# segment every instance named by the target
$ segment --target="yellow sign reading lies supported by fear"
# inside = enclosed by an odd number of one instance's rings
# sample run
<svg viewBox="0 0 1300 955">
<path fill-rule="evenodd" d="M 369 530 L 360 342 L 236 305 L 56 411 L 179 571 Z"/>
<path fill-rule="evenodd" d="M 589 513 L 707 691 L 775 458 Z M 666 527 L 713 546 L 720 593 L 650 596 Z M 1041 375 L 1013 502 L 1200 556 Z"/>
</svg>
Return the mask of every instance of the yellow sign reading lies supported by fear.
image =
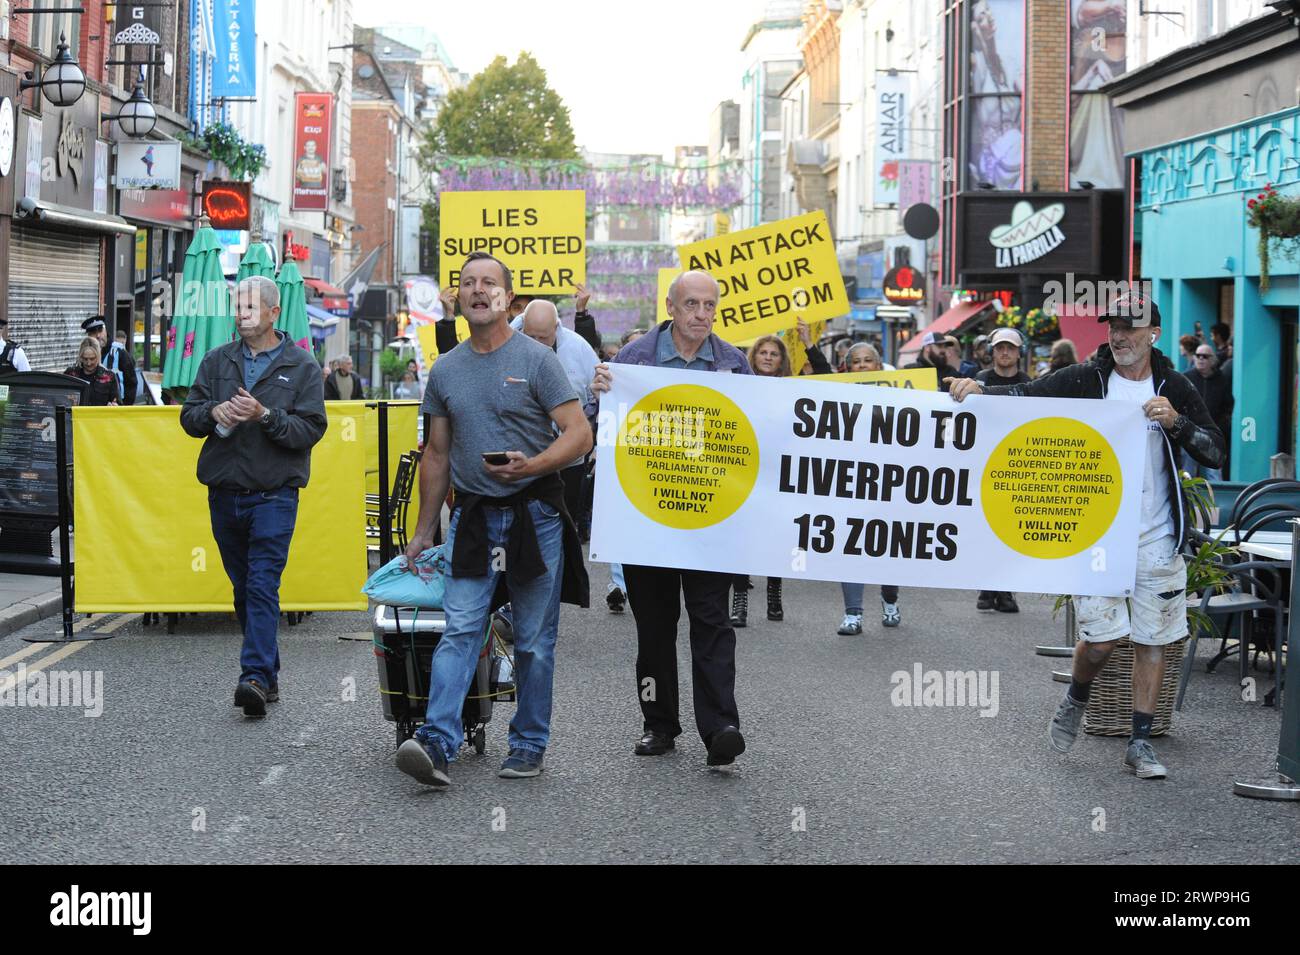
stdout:
<svg viewBox="0 0 1300 955">
<path fill-rule="evenodd" d="M 586 241 L 585 192 L 578 190 L 502 191 L 442 192 L 439 197 L 440 221 L 440 287 L 454 288 L 459 286 L 459 271 L 468 255 L 475 251 L 487 252 L 504 262 L 512 271 L 514 291 L 520 294 L 573 294 L 573 285 L 586 282 L 585 263 Z"/>
<path fill-rule="evenodd" d="M 679 260 L 684 268 L 709 272 L 719 283 L 722 290 L 713 331 L 728 342 L 748 340 L 794 326 L 800 316 L 809 324 L 849 313 L 849 304 L 825 213 L 820 210 L 772 223 L 699 241 L 678 248 Z"/>
</svg>

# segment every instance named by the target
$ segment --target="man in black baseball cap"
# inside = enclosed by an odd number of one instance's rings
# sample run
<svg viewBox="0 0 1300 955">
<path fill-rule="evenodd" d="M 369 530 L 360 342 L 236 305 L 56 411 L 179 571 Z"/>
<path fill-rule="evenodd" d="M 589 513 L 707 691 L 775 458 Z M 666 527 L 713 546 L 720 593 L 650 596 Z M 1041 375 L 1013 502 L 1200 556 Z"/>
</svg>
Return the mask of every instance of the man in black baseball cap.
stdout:
<svg viewBox="0 0 1300 955">
<path fill-rule="evenodd" d="M 972 394 L 1119 400 L 1141 403 L 1147 419 L 1146 461 L 1144 470 L 1135 586 L 1131 597 L 1073 596 L 1080 638 L 1074 653 L 1071 684 L 1048 728 L 1051 747 L 1064 754 L 1075 742 L 1093 682 L 1121 638 L 1128 636 L 1134 648 L 1132 691 L 1134 704 L 1132 732 L 1124 764 L 1140 778 L 1164 778 L 1167 774 L 1149 740 L 1165 667 L 1164 646 L 1187 636 L 1185 599 L 1186 569 L 1181 552 L 1187 536 L 1188 510 L 1176 465 L 1183 451 L 1207 467 L 1218 468 L 1223 458 L 1224 437 L 1210 416 L 1197 390 L 1155 346 L 1161 335 L 1159 308 L 1147 295 L 1134 291 L 1118 296 L 1103 308 L 1098 320 L 1109 323 L 1109 339 L 1090 361 L 1068 366 L 1027 383 L 989 387 L 968 379 L 951 381 L 950 394 L 957 402 Z"/>
<path fill-rule="evenodd" d="M 88 336 L 98 340 L 102 350 L 101 363 L 117 380 L 120 405 L 134 405 L 138 387 L 138 379 L 133 356 L 123 343 L 116 341 L 109 342 L 105 318 L 102 314 L 85 319 L 81 326 Z"/>
</svg>

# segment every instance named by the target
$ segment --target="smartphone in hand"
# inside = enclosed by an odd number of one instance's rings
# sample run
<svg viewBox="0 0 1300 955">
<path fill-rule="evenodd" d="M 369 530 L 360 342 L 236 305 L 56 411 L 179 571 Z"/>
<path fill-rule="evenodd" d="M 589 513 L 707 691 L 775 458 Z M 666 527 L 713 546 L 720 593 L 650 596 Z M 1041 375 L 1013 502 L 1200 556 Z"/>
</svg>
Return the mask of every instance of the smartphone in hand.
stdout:
<svg viewBox="0 0 1300 955">
<path fill-rule="evenodd" d="M 497 466 L 503 466 L 509 464 L 510 460 L 507 452 L 502 451 L 496 452 L 483 452 L 482 457 L 485 463 Z"/>
</svg>

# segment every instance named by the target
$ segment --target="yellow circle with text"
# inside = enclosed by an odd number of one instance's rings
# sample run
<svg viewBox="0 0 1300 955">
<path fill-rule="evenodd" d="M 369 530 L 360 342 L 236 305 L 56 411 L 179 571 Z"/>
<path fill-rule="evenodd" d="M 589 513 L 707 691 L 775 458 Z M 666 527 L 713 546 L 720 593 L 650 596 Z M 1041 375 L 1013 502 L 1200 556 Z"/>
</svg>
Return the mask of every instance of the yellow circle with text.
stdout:
<svg viewBox="0 0 1300 955">
<path fill-rule="evenodd" d="M 1025 556 L 1043 559 L 1057 559 L 1073 556 L 1094 545 L 1110 528 L 1118 514 L 1123 484 L 1118 458 L 1108 441 L 1092 427 L 1071 418 L 1044 418 L 1028 422 L 1009 433 L 990 455 L 981 483 L 981 503 L 989 526 L 1008 547 Z"/>
<path fill-rule="evenodd" d="M 618 477 L 625 496 L 647 517 L 667 527 L 688 530 L 712 526 L 731 516 L 746 502 L 756 482 L 759 466 L 759 450 L 753 426 L 735 403 L 714 389 L 693 385 L 676 385 L 650 392 L 631 408 L 620 427 L 615 458 Z"/>
</svg>

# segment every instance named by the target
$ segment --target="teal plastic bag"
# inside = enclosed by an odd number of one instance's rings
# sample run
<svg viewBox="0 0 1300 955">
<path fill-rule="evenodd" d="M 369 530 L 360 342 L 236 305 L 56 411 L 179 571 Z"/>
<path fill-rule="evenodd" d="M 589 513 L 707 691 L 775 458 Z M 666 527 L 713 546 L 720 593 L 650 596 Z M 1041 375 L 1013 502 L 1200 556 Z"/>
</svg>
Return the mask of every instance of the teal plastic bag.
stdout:
<svg viewBox="0 0 1300 955">
<path fill-rule="evenodd" d="M 442 609 L 445 590 L 445 558 L 443 549 L 441 545 L 423 551 L 415 560 L 416 573 L 411 573 L 408 567 L 408 559 L 402 554 L 375 571 L 363 586 L 362 591 L 379 603 L 392 606 Z"/>
</svg>

